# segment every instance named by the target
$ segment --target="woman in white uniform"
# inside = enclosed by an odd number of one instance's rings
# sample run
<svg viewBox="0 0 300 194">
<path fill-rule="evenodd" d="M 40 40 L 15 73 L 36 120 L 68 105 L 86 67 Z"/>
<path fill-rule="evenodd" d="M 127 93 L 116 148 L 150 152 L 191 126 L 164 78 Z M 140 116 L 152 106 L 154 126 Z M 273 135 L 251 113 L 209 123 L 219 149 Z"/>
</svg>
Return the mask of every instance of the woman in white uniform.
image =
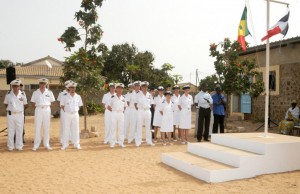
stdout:
<svg viewBox="0 0 300 194">
<path fill-rule="evenodd" d="M 184 94 L 180 97 L 178 105 L 179 108 L 181 113 L 180 116 L 180 120 L 179 127 L 181 130 L 181 134 L 182 144 L 186 144 L 188 141 L 188 130 L 191 129 L 191 107 L 193 104 L 193 98 L 190 94 L 189 96 L 190 88 L 190 86 L 188 85 L 183 86 Z"/>
<path fill-rule="evenodd" d="M 156 107 L 159 109 L 161 116 L 162 114 L 161 130 L 160 128 L 161 133 L 162 141 L 163 139 L 163 143 L 164 147 L 166 145 L 165 138 L 166 132 L 167 134 L 168 140 L 170 145 L 172 145 L 171 134 L 173 131 L 173 112 L 175 107 L 173 102 L 171 101 L 171 97 L 172 93 L 170 91 L 166 91 L 164 95 L 165 95 L 165 100 L 161 103 L 160 107 Z"/>
<path fill-rule="evenodd" d="M 173 92 L 174 92 L 171 98 L 172 103 L 174 104 L 173 121 L 174 130 L 173 133 L 173 140 L 176 141 L 177 141 L 176 134 L 176 127 L 179 126 L 180 118 L 180 111 L 178 107 L 178 103 L 180 98 L 180 94 L 179 93 L 180 87 L 177 85 L 176 84 L 173 88 Z M 180 132 L 181 134 L 179 127 L 178 129 L 178 137 L 180 140 Z"/>
<path fill-rule="evenodd" d="M 157 142 L 157 136 L 158 128 L 162 127 L 161 126 L 161 122 L 162 116 L 160 113 L 159 109 L 156 107 L 159 107 L 164 100 L 165 98 L 163 94 L 164 87 L 160 86 L 158 88 L 158 94 L 154 99 L 154 107 L 155 109 L 153 122 L 154 130 L 154 142 Z"/>
</svg>

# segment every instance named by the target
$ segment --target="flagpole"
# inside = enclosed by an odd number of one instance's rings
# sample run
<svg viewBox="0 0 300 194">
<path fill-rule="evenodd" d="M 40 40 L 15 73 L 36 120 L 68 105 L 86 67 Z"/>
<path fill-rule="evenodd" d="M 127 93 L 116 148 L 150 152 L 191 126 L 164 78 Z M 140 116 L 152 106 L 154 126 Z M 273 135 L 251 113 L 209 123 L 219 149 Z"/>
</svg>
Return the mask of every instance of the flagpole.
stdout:
<svg viewBox="0 0 300 194">
<path fill-rule="evenodd" d="M 266 42 L 266 76 L 265 87 L 266 91 L 265 100 L 265 116 L 264 133 L 264 137 L 266 137 L 268 136 L 268 132 L 269 122 L 268 124 L 269 118 L 269 114 L 268 116 L 269 110 L 269 74 L 269 69 L 270 51 L 270 46 L 269 37 Z M 268 32 L 269 27 L 270 13 L 270 0 L 267 0 L 267 20 L 266 29 Z"/>
<path fill-rule="evenodd" d="M 269 98 L 270 94 L 269 85 L 269 76 L 270 50 L 270 46 L 269 37 L 266 41 L 266 72 L 265 87 L 266 91 L 265 100 L 265 116 L 264 133 L 264 137 L 266 137 L 268 136 L 269 118 Z M 290 5 L 287 3 L 274 0 L 266 0 L 267 4 L 267 18 L 266 31 L 270 30 L 269 29 L 270 13 L 270 2 L 281 4 Z"/>
</svg>

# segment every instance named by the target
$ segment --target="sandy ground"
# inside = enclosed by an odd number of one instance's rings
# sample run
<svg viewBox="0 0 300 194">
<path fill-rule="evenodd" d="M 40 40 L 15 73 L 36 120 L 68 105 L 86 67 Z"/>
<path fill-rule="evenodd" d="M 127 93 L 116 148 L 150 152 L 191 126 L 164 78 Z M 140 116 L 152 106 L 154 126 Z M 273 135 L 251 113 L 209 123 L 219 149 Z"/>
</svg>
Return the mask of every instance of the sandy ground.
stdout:
<svg viewBox="0 0 300 194">
<path fill-rule="evenodd" d="M 129 145 L 125 148 L 116 147 L 112 149 L 103 144 L 103 115 L 88 116 L 88 121 L 89 129 L 92 124 L 95 128 L 102 132 L 100 137 L 80 140 L 83 149 L 78 151 L 71 148 L 65 151 L 60 151 L 59 138 L 59 119 L 52 119 L 51 126 L 51 141 L 52 151 L 47 151 L 42 147 L 36 152 L 31 151 L 33 138 L 33 117 L 26 117 L 26 131 L 24 151 L 20 152 L 17 151 L 11 152 L 6 151 L 6 138 L 5 133 L 0 133 L 0 194 L 13 193 L 107 193 L 111 194 L 118 193 L 199 193 L 203 194 L 208 193 L 250 193 L 273 193 L 300 193 L 300 171 L 286 173 L 266 175 L 250 179 L 214 184 L 208 184 L 176 170 L 161 163 L 161 153 L 165 152 L 182 151 L 186 151 L 187 146 L 176 143 L 172 146 L 162 146 L 160 142 L 154 147 L 146 146 L 144 143 L 140 148 L 136 148 L 133 144 Z M 260 124 L 247 121 L 242 122 L 234 122 L 235 125 L 244 126 L 249 133 L 257 128 Z M 0 117 L 0 130 L 6 127 L 6 117 Z M 83 123 L 83 118 L 81 117 L 81 126 Z M 195 141 L 191 134 L 191 141 Z"/>
</svg>

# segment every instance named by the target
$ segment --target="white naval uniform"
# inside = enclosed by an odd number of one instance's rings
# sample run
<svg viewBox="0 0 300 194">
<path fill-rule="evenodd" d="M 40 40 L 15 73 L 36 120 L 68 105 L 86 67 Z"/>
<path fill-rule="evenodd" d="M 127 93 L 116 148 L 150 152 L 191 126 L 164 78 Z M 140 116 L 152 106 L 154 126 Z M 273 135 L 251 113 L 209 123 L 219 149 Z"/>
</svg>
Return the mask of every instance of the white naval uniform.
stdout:
<svg viewBox="0 0 300 194">
<path fill-rule="evenodd" d="M 116 139 L 117 133 L 117 128 L 118 130 L 118 143 L 121 147 L 123 145 L 124 141 L 124 110 L 126 106 L 127 108 L 127 102 L 124 96 L 122 94 L 119 98 L 116 94 L 115 96 L 111 97 L 109 105 L 112 109 L 111 120 L 111 125 L 110 123 L 111 129 L 110 134 L 110 138 L 109 143 L 110 141 L 110 146 L 113 147 L 117 141 L 117 137 Z"/>
<path fill-rule="evenodd" d="M 138 110 L 138 114 L 137 129 L 135 140 L 136 146 L 140 146 L 142 142 L 142 132 L 143 124 L 145 125 L 146 133 L 146 143 L 152 145 L 152 135 L 150 127 L 151 123 L 151 113 L 150 108 L 152 103 L 153 105 L 153 99 L 150 93 L 148 91 L 145 96 L 141 90 L 137 96 L 136 94 L 136 98 L 135 103 L 137 103 Z"/>
<path fill-rule="evenodd" d="M 60 111 L 60 143 L 63 144 L 63 133 L 64 129 L 63 128 L 64 116 L 64 112 L 61 108 Z M 60 102 L 62 97 L 64 97 L 62 96 L 68 93 L 68 91 L 66 90 L 62 90 L 64 91 L 60 92 L 57 98 L 57 101 Z"/>
<path fill-rule="evenodd" d="M 192 117 L 191 111 L 191 107 L 193 104 L 193 97 L 190 95 L 186 96 L 184 93 L 180 98 L 178 104 L 179 105 L 180 105 L 182 109 L 181 110 L 179 128 L 182 129 L 191 129 L 191 115 Z"/>
<path fill-rule="evenodd" d="M 156 107 L 157 107 L 161 106 L 161 103 L 165 100 L 165 96 L 164 95 L 160 96 L 159 95 L 154 98 L 155 109 L 153 122 L 153 126 L 158 127 L 162 126 L 161 125 L 162 116 L 159 111 Z"/>
<path fill-rule="evenodd" d="M 129 105 L 130 117 L 130 129 L 128 139 L 128 143 L 130 143 L 135 139 L 137 131 L 138 112 L 135 107 L 134 102 L 135 104 L 137 94 L 141 93 L 141 91 L 136 92 L 135 90 L 131 93 Z"/>
<path fill-rule="evenodd" d="M 129 129 L 130 125 L 130 108 L 126 108 L 124 114 L 124 137 L 126 140 L 127 136 L 127 133 Z M 125 95 L 126 103 L 128 106 L 127 102 L 130 102 L 130 98 L 132 93 L 129 92 Z"/>
<path fill-rule="evenodd" d="M 111 116 L 111 110 L 110 112 L 107 108 L 110 101 L 111 97 L 115 95 L 115 93 L 112 94 L 109 92 L 105 94 L 102 99 L 102 103 L 105 105 L 104 120 L 104 128 L 105 126 L 104 135 L 104 142 L 106 145 L 109 141 L 110 136 L 110 132 L 111 126 L 110 128 Z"/>
<path fill-rule="evenodd" d="M 180 119 L 180 111 L 178 107 L 178 103 L 180 98 L 180 94 L 179 93 L 177 97 L 174 93 L 171 98 L 171 102 L 172 101 L 174 105 L 173 120 L 173 125 L 179 125 Z"/>
<path fill-rule="evenodd" d="M 173 132 L 173 128 L 174 120 L 173 122 L 174 115 L 173 113 L 175 108 L 175 104 L 170 100 L 170 101 L 168 104 L 166 100 L 164 100 L 159 107 L 156 108 L 160 109 L 158 110 L 163 112 L 161 126 L 160 131 L 163 132 Z"/>
<path fill-rule="evenodd" d="M 7 112 L 7 117 L 8 135 L 7 146 L 9 150 L 13 150 L 15 148 L 19 150 L 22 150 L 23 146 L 23 142 L 22 135 L 23 137 L 24 117 L 24 107 L 27 103 L 27 99 L 25 93 L 21 91 L 19 91 L 17 95 L 14 94 L 12 89 L 6 95 L 3 103 L 8 105 L 6 110 L 11 112 L 10 113 L 10 114 Z M 16 134 L 16 141 L 14 145 L 14 137 Z"/>
<path fill-rule="evenodd" d="M 71 134 L 72 139 L 74 146 L 74 148 L 80 148 L 80 139 L 79 132 L 80 134 L 79 127 L 79 113 L 78 113 L 80 106 L 84 106 L 82 101 L 81 96 L 76 93 L 75 93 L 73 97 L 70 93 L 67 93 L 62 96 L 60 103 L 60 106 L 64 106 L 64 111 L 63 130 L 64 128 L 63 135 L 63 143 L 62 147 L 63 149 L 67 148 L 69 144 L 70 134 Z"/>
<path fill-rule="evenodd" d="M 55 101 L 54 95 L 53 94 L 51 90 L 46 89 L 43 93 L 38 89 L 32 93 L 31 102 L 35 103 L 36 108 L 35 109 L 35 118 L 34 116 L 35 124 L 35 128 L 34 145 L 34 149 L 38 149 L 40 145 L 41 141 L 41 130 L 43 127 L 44 131 L 44 138 L 43 143 L 45 148 L 50 148 L 49 139 L 50 141 L 50 128 L 51 110 L 50 105 L 51 107 L 51 103 Z"/>
</svg>

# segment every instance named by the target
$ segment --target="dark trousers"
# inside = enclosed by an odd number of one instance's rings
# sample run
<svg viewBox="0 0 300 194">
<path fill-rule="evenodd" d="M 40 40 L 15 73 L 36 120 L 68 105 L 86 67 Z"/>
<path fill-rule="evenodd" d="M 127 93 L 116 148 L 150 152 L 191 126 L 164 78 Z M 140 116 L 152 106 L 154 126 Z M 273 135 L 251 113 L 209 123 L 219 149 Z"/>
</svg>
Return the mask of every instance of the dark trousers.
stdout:
<svg viewBox="0 0 300 194">
<path fill-rule="evenodd" d="M 211 109 L 209 108 L 204 108 L 200 107 L 199 110 L 198 128 L 197 136 L 197 140 L 200 141 L 201 141 L 203 134 L 204 139 L 207 140 L 209 135 L 209 127 L 210 123 Z M 204 134 L 203 133 L 203 124 L 205 125 Z"/>
<path fill-rule="evenodd" d="M 224 117 L 226 116 L 222 115 L 218 115 L 214 114 L 214 120 L 213 129 L 213 133 L 218 133 L 218 125 L 220 125 L 220 133 L 224 133 Z"/>
</svg>

